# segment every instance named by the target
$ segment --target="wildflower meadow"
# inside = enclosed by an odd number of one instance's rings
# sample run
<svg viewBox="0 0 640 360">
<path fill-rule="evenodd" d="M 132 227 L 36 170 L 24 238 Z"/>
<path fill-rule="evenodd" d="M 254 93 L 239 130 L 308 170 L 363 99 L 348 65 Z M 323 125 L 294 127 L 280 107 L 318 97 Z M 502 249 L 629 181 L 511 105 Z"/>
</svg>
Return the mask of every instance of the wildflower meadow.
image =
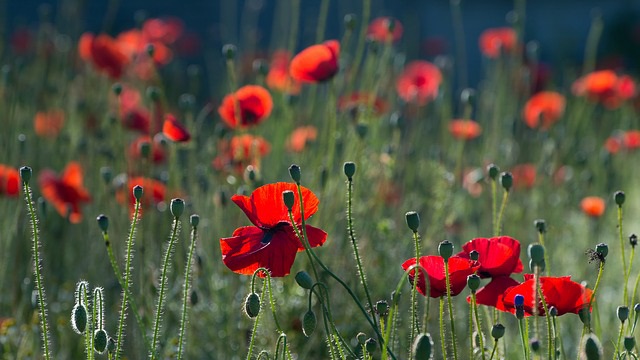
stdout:
<svg viewBox="0 0 640 360">
<path fill-rule="evenodd" d="M 545 48 L 526 29 L 545 20 L 527 15 L 537 3 L 515 0 L 501 23 L 475 18 L 485 28 L 478 36 L 465 32 L 465 1 L 447 1 L 455 42 L 420 39 L 420 19 L 386 11 L 379 1 L 317 1 L 313 12 L 303 0 L 220 2 L 219 32 L 199 35 L 187 19 L 151 11 L 129 14 L 131 27 L 113 21 L 119 2 L 110 0 L 101 31 L 88 31 L 82 17 L 83 1 L 68 1 L 32 9 L 35 22 L 0 32 L 0 358 L 5 359 L 541 359 L 638 359 L 636 326 L 640 315 L 640 265 L 635 255 L 640 229 L 640 129 L 637 61 L 614 61 L 604 55 L 611 23 L 598 11 L 593 11 L 585 37 L 578 39 L 582 55 L 551 63 Z M 478 58 L 479 82 L 470 82 L 470 59 Z M 265 19 L 274 26 L 270 32 L 260 32 Z M 0 24 L 13 15 L 0 8 Z"/>
</svg>

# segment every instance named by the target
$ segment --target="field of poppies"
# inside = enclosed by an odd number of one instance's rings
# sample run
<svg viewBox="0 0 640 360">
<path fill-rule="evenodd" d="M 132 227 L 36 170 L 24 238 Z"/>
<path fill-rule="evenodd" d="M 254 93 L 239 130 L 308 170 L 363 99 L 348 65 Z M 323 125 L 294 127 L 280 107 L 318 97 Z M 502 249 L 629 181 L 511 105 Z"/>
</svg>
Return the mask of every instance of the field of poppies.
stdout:
<svg viewBox="0 0 640 360">
<path fill-rule="evenodd" d="M 0 358 L 5 359 L 461 359 L 638 359 L 635 330 L 640 313 L 640 267 L 635 256 L 640 208 L 640 153 L 640 102 L 634 69 L 598 57 L 607 23 L 594 11 L 583 60 L 570 59 L 553 66 L 542 61 L 544 49 L 525 32 L 525 2 L 518 0 L 504 24 L 487 24 L 474 50 L 482 55 L 482 81 L 468 84 L 465 54 L 458 46 L 435 46 L 412 56 L 406 34 L 417 28 L 415 20 L 390 17 L 366 0 L 344 15 L 338 39 L 327 38 L 331 1 L 323 0 L 313 22 L 305 22 L 299 0 L 290 0 L 276 16 L 290 20 L 273 32 L 269 47 L 261 48 L 249 37 L 214 49 L 178 17 L 138 17 L 135 28 L 90 33 L 43 14 L 37 26 L 12 29 L 0 41 L 0 282 Z M 463 9 L 459 1 L 450 2 L 457 36 L 465 36 L 456 18 Z"/>
</svg>

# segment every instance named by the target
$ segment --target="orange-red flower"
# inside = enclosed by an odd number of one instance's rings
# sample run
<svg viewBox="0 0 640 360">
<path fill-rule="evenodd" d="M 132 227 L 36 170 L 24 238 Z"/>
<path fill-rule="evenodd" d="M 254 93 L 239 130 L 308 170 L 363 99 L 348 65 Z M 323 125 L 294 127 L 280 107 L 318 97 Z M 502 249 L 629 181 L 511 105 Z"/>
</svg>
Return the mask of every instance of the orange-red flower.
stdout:
<svg viewBox="0 0 640 360">
<path fill-rule="evenodd" d="M 539 276 L 540 288 L 545 300 L 547 308 L 555 307 L 557 311 L 557 315 L 562 315 L 568 313 L 577 313 L 584 308 L 588 307 L 591 301 L 592 291 L 584 286 L 571 280 L 570 276 L 557 277 L 547 276 Z M 520 295 L 524 297 L 524 302 L 523 304 L 525 316 L 532 316 L 536 307 L 536 313 L 541 316 L 545 315 L 544 306 L 540 298 L 535 292 L 535 282 L 533 274 L 525 274 L 523 283 L 509 288 L 504 292 L 503 301 L 505 311 L 515 313 L 515 296 Z M 534 304 L 537 299 L 538 304 Z"/>
<path fill-rule="evenodd" d="M 166 114 L 162 132 L 165 136 L 172 141 L 177 142 L 187 142 L 192 138 L 186 127 L 177 120 L 174 115 L 170 114 Z"/>
<path fill-rule="evenodd" d="M 59 109 L 54 109 L 44 112 L 37 112 L 34 118 L 34 130 L 37 135 L 43 137 L 49 137 L 53 138 L 57 136 L 63 128 L 65 120 L 65 115 L 63 111 Z"/>
<path fill-rule="evenodd" d="M 129 178 L 127 182 L 127 187 L 122 189 L 115 195 L 118 202 L 123 203 L 128 202 L 132 214 L 135 209 L 135 204 L 136 200 L 133 194 L 133 188 L 138 185 L 143 187 L 143 195 L 140 201 L 141 203 L 141 212 L 146 207 L 157 204 L 164 201 L 166 196 L 166 186 L 160 181 L 150 178 L 138 176 Z M 127 194 L 123 192 L 127 190 Z"/>
<path fill-rule="evenodd" d="M 302 152 L 305 148 L 307 143 L 315 141 L 317 136 L 317 128 L 311 125 L 309 126 L 302 126 L 295 129 L 294 130 L 289 137 L 286 144 L 289 151 L 294 152 Z"/>
<path fill-rule="evenodd" d="M 174 43 L 179 39 L 183 32 L 184 26 L 181 20 L 174 17 L 164 19 L 156 18 L 149 19 L 144 22 L 142 26 L 142 33 L 147 40 L 151 41 L 157 41 L 168 45 Z"/>
<path fill-rule="evenodd" d="M 6 165 L 0 164 L 0 195 L 4 195 L 10 197 L 16 197 L 19 195 L 20 183 L 20 178 L 19 171 L 16 169 Z"/>
<path fill-rule="evenodd" d="M 214 159 L 212 164 L 215 169 L 221 171 L 233 171 L 241 174 L 248 165 L 252 165 L 258 167 L 261 158 L 267 155 L 270 151 L 271 146 L 264 138 L 247 134 L 235 136 L 229 141 L 225 141 L 221 142 L 218 156 Z"/>
<path fill-rule="evenodd" d="M 351 112 L 358 111 L 359 108 L 364 107 L 372 107 L 376 115 L 384 114 L 388 109 L 388 104 L 384 100 L 369 93 L 355 92 L 348 95 L 342 96 L 338 99 L 337 106 L 339 111 L 344 112 Z"/>
<path fill-rule="evenodd" d="M 547 130 L 558 120 L 563 116 L 566 102 L 564 96 L 556 92 L 548 91 L 542 91 L 532 96 L 526 103 L 523 112 L 523 117 L 525 124 L 531 128 L 536 128 L 540 127 L 543 130 Z"/>
<path fill-rule="evenodd" d="M 534 164 L 526 163 L 514 166 L 511 171 L 513 178 L 513 184 L 515 188 L 526 189 L 531 189 L 535 185 L 537 172 L 536 166 Z"/>
<path fill-rule="evenodd" d="M 396 89 L 400 97 L 406 102 L 415 102 L 419 105 L 424 105 L 433 100 L 437 97 L 439 88 L 442 81 L 442 75 L 438 67 L 429 62 L 418 60 L 410 63 L 406 66 L 403 72 L 399 77 L 396 83 Z"/>
<path fill-rule="evenodd" d="M 383 43 L 390 39 L 393 43 L 397 41 L 402 37 L 403 31 L 403 27 L 401 23 L 397 19 L 390 17 L 379 17 L 373 20 L 372 20 L 367 29 L 367 37 L 376 41 Z M 392 32 L 390 30 L 392 26 Z"/>
<path fill-rule="evenodd" d="M 423 256 L 419 258 L 420 272 L 417 287 L 418 292 L 424 296 L 436 298 L 446 295 L 447 291 L 444 261 L 441 256 Z M 475 272 L 480 267 L 477 262 L 455 256 L 448 259 L 448 265 L 451 296 L 456 296 L 465 288 L 467 281 L 467 277 Z M 403 263 L 402 267 L 405 271 L 417 263 L 415 258 L 410 258 Z M 409 277 L 411 284 L 414 281 L 416 270 L 411 270 Z M 429 294 L 426 293 L 425 271 L 429 281 Z"/>
<path fill-rule="evenodd" d="M 480 36 L 479 41 L 479 46 L 482 53 L 489 58 L 496 58 L 500 57 L 501 53 L 509 53 L 515 51 L 517 44 L 517 34 L 513 28 L 505 27 L 501 28 L 493 28 L 485 30 Z"/>
<path fill-rule="evenodd" d="M 142 146 L 146 144 L 149 146 L 149 153 L 147 156 L 153 163 L 158 164 L 162 163 L 166 160 L 167 156 L 165 149 L 162 146 L 155 138 L 151 140 L 151 137 L 147 135 L 139 135 L 129 146 L 129 155 L 131 159 L 138 160 L 143 158 L 142 150 Z"/>
<path fill-rule="evenodd" d="M 578 96 L 586 96 L 588 99 L 602 103 L 606 107 L 612 109 L 619 107 L 624 101 L 635 96 L 636 88 L 634 81 L 627 75 L 619 76 L 611 70 L 602 70 L 590 73 L 578 79 L 573 83 L 572 88 L 573 93 Z"/>
<path fill-rule="evenodd" d="M 605 201 L 603 198 L 596 196 L 590 196 L 583 198 L 580 205 L 583 212 L 587 215 L 591 217 L 599 217 L 603 215 L 605 211 L 606 207 Z"/>
<path fill-rule="evenodd" d="M 265 80 L 268 88 L 294 95 L 299 93 L 301 89 L 301 84 L 289 75 L 289 65 L 291 54 L 286 50 L 276 50 L 272 56 L 271 63 Z"/>
<path fill-rule="evenodd" d="M 269 116 L 273 107 L 273 101 L 269 92 L 263 87 L 256 85 L 248 85 L 242 87 L 232 94 L 225 96 L 218 110 L 218 112 L 224 122 L 231 128 L 242 128 L 259 124 Z M 240 120 L 235 116 L 240 115 Z"/>
<path fill-rule="evenodd" d="M 80 56 L 85 60 L 91 59 L 94 66 L 111 77 L 115 79 L 119 78 L 128 64 L 129 60 L 119 47 L 117 42 L 111 37 L 105 34 L 98 35 L 94 37 L 90 34 L 85 34 L 80 38 L 79 49 Z"/>
<path fill-rule="evenodd" d="M 340 43 L 336 40 L 329 40 L 321 44 L 313 45 L 305 49 L 296 55 L 291 61 L 289 69 L 289 73 L 294 80 L 307 83 L 316 83 L 326 81 L 332 78 L 338 72 L 339 68 L 338 62 L 340 50 Z"/>
<path fill-rule="evenodd" d="M 82 168 L 80 164 L 76 162 L 69 162 L 59 178 L 52 170 L 46 169 L 39 174 L 39 183 L 43 197 L 50 203 L 51 203 L 61 216 L 68 217 L 71 223 L 79 223 L 82 219 L 82 215 L 80 209 L 80 204 L 91 201 L 90 194 L 83 184 L 83 177 Z"/>
<path fill-rule="evenodd" d="M 618 132 L 606 139 L 604 146 L 607 151 L 612 154 L 616 154 L 621 150 L 631 151 L 640 148 L 640 130 L 629 130 L 624 132 L 618 131 Z"/>
<path fill-rule="evenodd" d="M 449 131 L 454 138 L 461 140 L 471 140 L 476 138 L 481 135 L 482 130 L 481 126 L 476 122 L 472 120 L 460 119 L 451 120 L 448 126 Z"/>
</svg>

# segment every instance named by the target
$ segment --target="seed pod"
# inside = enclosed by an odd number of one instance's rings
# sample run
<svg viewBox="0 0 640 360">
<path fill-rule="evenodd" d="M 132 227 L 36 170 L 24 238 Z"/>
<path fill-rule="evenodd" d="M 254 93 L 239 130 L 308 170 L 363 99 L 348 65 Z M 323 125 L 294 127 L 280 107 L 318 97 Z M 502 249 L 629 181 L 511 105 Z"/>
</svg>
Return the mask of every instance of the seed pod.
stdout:
<svg viewBox="0 0 640 360">
<path fill-rule="evenodd" d="M 439 255 L 443 258 L 445 262 L 453 255 L 453 245 L 450 241 L 446 240 L 444 240 L 439 244 L 438 249 Z"/>
<path fill-rule="evenodd" d="M 410 211 L 405 214 L 406 221 L 407 225 L 413 232 L 417 232 L 418 229 L 420 225 L 420 218 L 418 213 L 414 211 Z"/>
<path fill-rule="evenodd" d="M 104 354 L 107 348 L 108 339 L 108 335 L 104 329 L 99 329 L 94 332 L 94 349 L 97 353 L 102 354 Z"/>
<path fill-rule="evenodd" d="M 413 360 L 428 360 L 432 358 L 432 354 L 433 342 L 429 333 L 420 333 L 415 339 L 412 346 L 413 350 Z"/>
<path fill-rule="evenodd" d="M 354 175 L 356 171 L 356 167 L 355 163 L 351 162 L 345 162 L 344 165 L 344 172 L 346 176 L 350 181 Z"/>
<path fill-rule="evenodd" d="M 289 172 L 292 179 L 296 184 L 300 184 L 301 178 L 301 170 L 299 166 L 295 164 L 292 164 L 289 168 Z"/>
<path fill-rule="evenodd" d="M 491 331 L 491 335 L 496 341 L 504 336 L 505 332 L 505 326 L 499 323 L 493 325 Z"/>
<path fill-rule="evenodd" d="M 284 190 L 282 194 L 284 203 L 288 210 L 291 212 L 295 203 L 295 199 L 294 192 L 290 190 Z"/>
<path fill-rule="evenodd" d="M 253 318 L 257 317 L 259 313 L 261 305 L 259 296 L 255 293 L 250 293 L 247 297 L 245 301 L 245 311 L 248 317 Z"/>
<path fill-rule="evenodd" d="M 314 282 L 310 275 L 305 271 L 299 271 L 295 276 L 295 280 L 299 286 L 305 289 L 310 290 L 313 286 Z"/>
<path fill-rule="evenodd" d="M 317 323 L 317 319 L 315 314 L 312 310 L 308 310 L 304 315 L 302 325 L 303 333 L 306 337 L 310 337 L 313 333 L 315 330 Z"/>
<path fill-rule="evenodd" d="M 72 328 L 76 333 L 80 335 L 84 334 L 88 322 L 87 313 L 86 307 L 81 303 L 77 303 L 72 309 L 71 320 L 71 324 Z"/>
</svg>

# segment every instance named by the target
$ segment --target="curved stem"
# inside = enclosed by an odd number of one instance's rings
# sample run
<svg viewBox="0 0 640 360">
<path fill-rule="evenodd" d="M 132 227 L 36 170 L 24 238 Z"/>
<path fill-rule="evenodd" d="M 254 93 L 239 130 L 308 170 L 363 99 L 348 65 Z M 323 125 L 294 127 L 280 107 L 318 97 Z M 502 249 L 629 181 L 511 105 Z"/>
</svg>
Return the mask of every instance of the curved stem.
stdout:
<svg viewBox="0 0 640 360">
<path fill-rule="evenodd" d="M 454 359 L 456 360 L 458 359 L 457 352 L 457 341 L 455 328 L 455 324 L 453 312 L 452 302 L 450 278 L 448 266 L 448 261 L 444 260 L 445 269 L 446 291 L 449 316 L 451 327 L 450 331 L 451 331 Z"/>
<path fill-rule="evenodd" d="M 507 203 L 509 195 L 509 191 L 505 190 L 503 194 L 503 197 L 501 205 L 496 224 L 495 232 L 495 236 L 499 236 L 502 231 L 502 220 L 503 216 Z"/>
<path fill-rule="evenodd" d="M 495 354 L 498 347 L 498 341 L 497 338 L 494 342 L 494 344 L 491 355 L 489 360 L 493 360 Z"/>
<path fill-rule="evenodd" d="M 259 311 L 254 322 L 254 323 L 250 340 L 248 352 L 246 359 L 247 360 L 251 360 L 252 353 L 255 341 L 255 339 L 259 322 L 260 316 L 262 312 L 260 311 Z M 264 293 L 266 288 L 266 282 L 263 283 L 263 288 L 260 297 L 260 302 L 262 302 Z M 253 279 L 252 281 L 252 293 L 253 291 Z M 258 356 L 259 359 L 261 353 L 262 355 L 262 351 Z"/>
<path fill-rule="evenodd" d="M 185 268 L 185 276 L 183 292 L 183 302 L 181 319 L 180 324 L 179 346 L 178 349 L 177 359 L 180 360 L 182 359 L 182 355 L 185 335 L 187 323 L 187 316 L 189 295 L 189 291 L 191 287 L 190 281 L 190 277 L 193 265 L 193 255 L 195 250 L 197 239 L 197 227 L 194 226 L 192 229 L 191 240 L 187 262 Z"/>
</svg>

